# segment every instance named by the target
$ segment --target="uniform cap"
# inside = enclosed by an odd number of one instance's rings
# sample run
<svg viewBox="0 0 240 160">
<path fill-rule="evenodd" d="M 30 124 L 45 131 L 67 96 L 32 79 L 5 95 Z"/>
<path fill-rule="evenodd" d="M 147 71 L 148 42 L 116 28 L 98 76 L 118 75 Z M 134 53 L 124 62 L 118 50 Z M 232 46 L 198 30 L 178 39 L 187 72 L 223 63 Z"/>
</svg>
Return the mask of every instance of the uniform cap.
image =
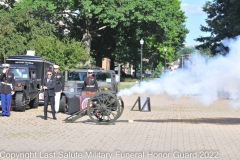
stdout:
<svg viewBox="0 0 240 160">
<path fill-rule="evenodd" d="M 87 71 L 92 73 L 94 71 L 91 69 L 87 69 L 89 70 Z"/>
<path fill-rule="evenodd" d="M 53 65 L 53 69 L 54 68 L 58 69 L 60 67 L 57 65 Z"/>
<path fill-rule="evenodd" d="M 10 64 L 2 64 L 2 67 L 10 67 Z"/>
</svg>

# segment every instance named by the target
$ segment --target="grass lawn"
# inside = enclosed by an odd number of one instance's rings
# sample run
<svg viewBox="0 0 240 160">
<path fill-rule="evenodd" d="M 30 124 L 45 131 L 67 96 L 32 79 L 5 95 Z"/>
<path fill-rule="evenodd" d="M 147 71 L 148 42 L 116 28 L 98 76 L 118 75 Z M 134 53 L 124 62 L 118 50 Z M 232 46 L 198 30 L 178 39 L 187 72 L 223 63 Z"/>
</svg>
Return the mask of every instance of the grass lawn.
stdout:
<svg viewBox="0 0 240 160">
<path fill-rule="evenodd" d="M 120 85 L 120 90 L 127 89 L 133 86 L 134 85 L 121 85 L 121 82 Z"/>
<path fill-rule="evenodd" d="M 126 89 L 130 88 L 135 85 L 135 83 L 133 84 L 128 84 L 120 83 L 120 90 Z M 124 82 L 134 82 L 138 81 L 138 82 L 141 80 L 137 79 L 129 78 L 125 78 Z M 145 78 L 147 77 L 143 78 L 143 81 L 150 81 L 154 79 L 155 78 L 147 78 L 149 77 Z"/>
<path fill-rule="evenodd" d="M 133 82 L 140 81 L 140 79 L 132 78 L 126 78 L 125 77 L 124 82 Z M 145 77 L 141 80 L 146 81 L 150 81 L 155 79 L 156 78 Z"/>
</svg>

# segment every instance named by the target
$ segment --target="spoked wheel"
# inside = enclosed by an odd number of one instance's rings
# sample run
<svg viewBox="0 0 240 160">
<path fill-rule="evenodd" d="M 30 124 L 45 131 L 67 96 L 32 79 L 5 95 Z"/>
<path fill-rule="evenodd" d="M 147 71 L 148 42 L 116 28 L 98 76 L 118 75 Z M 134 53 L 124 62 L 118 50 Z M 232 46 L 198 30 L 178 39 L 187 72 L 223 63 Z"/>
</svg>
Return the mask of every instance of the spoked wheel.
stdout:
<svg viewBox="0 0 240 160">
<path fill-rule="evenodd" d="M 120 109 L 120 115 L 119 113 L 118 118 L 122 115 L 124 109 L 124 105 L 123 101 L 121 97 L 117 97 L 118 103 L 119 101 Z"/>
<path fill-rule="evenodd" d="M 96 123 L 100 125 L 106 125 L 115 122 L 121 115 L 123 111 L 123 107 L 120 104 L 118 99 L 115 95 L 108 91 L 101 91 L 103 92 L 98 92 L 89 99 L 87 109 L 87 113 L 91 120 Z"/>
</svg>

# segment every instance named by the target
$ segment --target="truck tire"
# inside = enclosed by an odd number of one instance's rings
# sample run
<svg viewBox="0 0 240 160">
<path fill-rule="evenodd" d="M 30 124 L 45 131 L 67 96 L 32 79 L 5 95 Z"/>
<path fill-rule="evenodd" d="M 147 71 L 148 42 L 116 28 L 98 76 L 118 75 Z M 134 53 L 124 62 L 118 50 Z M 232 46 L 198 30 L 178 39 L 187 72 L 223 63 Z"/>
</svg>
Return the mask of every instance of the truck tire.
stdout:
<svg viewBox="0 0 240 160">
<path fill-rule="evenodd" d="M 18 111 L 25 112 L 26 108 L 25 99 L 26 101 L 24 94 L 23 96 L 23 92 L 16 92 L 15 97 L 15 110 Z"/>
<path fill-rule="evenodd" d="M 31 108 L 38 108 L 39 102 L 39 95 L 37 95 L 34 99 L 30 101 L 29 106 Z"/>
<path fill-rule="evenodd" d="M 59 112 L 66 113 L 67 111 L 67 100 L 65 95 L 62 95 L 60 101 Z"/>
</svg>

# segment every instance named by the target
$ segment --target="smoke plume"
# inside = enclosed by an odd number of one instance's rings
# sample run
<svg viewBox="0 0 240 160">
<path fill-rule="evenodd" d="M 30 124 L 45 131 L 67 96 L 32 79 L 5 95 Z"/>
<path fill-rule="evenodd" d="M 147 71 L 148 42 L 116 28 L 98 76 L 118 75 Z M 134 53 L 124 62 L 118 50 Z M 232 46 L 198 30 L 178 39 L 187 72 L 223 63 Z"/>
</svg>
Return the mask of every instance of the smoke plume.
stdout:
<svg viewBox="0 0 240 160">
<path fill-rule="evenodd" d="M 137 94 L 152 95 L 161 94 L 165 93 L 171 96 L 177 97 L 186 96 L 194 96 L 198 98 L 202 102 L 206 105 L 209 105 L 220 97 L 224 96 L 231 99 L 235 100 L 235 102 L 240 102 L 240 61 L 240 36 L 235 39 L 227 39 L 223 40 L 223 45 L 229 47 L 229 54 L 224 56 L 220 55 L 210 58 L 201 55 L 197 53 L 191 55 L 190 63 L 184 63 L 189 65 L 184 67 L 188 69 L 179 69 L 175 71 L 164 73 L 161 77 L 149 82 L 143 82 L 139 85 L 136 85 L 128 89 L 123 90 L 119 92 L 118 96 Z"/>
</svg>

